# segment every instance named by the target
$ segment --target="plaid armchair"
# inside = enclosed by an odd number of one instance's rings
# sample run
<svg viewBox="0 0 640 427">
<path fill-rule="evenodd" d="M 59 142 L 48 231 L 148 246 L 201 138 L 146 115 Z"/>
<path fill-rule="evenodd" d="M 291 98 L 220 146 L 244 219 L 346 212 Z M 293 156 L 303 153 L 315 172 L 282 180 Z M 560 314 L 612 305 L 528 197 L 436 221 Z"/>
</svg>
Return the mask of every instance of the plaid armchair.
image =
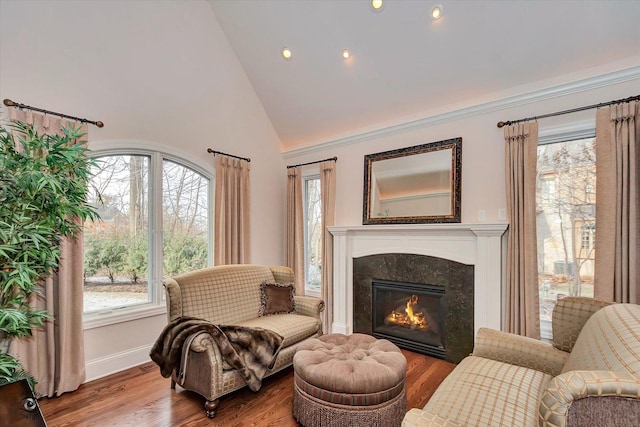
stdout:
<svg viewBox="0 0 640 427">
<path fill-rule="evenodd" d="M 640 305 L 628 304 L 613 304 L 588 298 L 568 297 L 558 302 L 552 315 L 553 333 L 552 344 L 512 334 L 483 328 L 478 333 L 473 354 L 463 360 L 443 382 L 423 409 L 412 409 L 405 416 L 402 426 L 586 426 L 638 426 L 640 418 Z"/>
</svg>

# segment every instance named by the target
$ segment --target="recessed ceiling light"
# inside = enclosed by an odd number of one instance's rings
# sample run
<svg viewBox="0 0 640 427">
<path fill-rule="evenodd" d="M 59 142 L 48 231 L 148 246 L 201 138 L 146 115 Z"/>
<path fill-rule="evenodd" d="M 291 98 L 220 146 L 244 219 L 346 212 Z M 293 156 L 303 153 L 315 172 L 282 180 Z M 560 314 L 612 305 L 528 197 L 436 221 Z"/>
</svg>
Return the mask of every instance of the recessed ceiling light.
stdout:
<svg viewBox="0 0 640 427">
<path fill-rule="evenodd" d="M 371 6 L 373 10 L 377 12 L 381 11 L 384 5 L 383 2 L 383 0 L 371 0 Z"/>
<path fill-rule="evenodd" d="M 281 52 L 282 55 L 284 59 L 289 60 L 290 60 L 292 56 L 292 52 L 291 51 L 288 47 L 284 47 Z"/>
<path fill-rule="evenodd" d="M 342 53 L 342 57 L 346 60 L 350 59 L 351 55 L 349 50 L 348 49 L 344 49 Z"/>
<path fill-rule="evenodd" d="M 443 10 L 443 9 L 442 5 L 437 5 L 433 7 L 431 12 L 431 16 L 433 20 L 437 20 L 441 18 Z"/>
</svg>

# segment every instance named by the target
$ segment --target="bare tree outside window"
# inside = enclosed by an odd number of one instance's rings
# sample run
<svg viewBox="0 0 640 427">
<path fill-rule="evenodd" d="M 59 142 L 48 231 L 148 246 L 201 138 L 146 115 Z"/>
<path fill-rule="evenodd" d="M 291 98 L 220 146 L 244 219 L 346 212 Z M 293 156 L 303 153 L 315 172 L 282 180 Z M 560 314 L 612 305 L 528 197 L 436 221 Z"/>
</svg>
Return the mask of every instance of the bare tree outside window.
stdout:
<svg viewBox="0 0 640 427">
<path fill-rule="evenodd" d="M 540 314 L 542 320 L 551 320 L 551 313 L 556 301 L 566 296 L 593 296 L 593 274 L 595 254 L 594 240 L 596 227 L 595 220 L 595 138 L 582 139 L 542 145 L 538 146 L 537 181 L 537 194 L 538 263 L 540 294 Z"/>
<path fill-rule="evenodd" d="M 322 219 L 320 185 L 320 179 L 316 177 L 304 179 L 304 201 L 305 205 L 304 209 L 305 219 L 305 291 L 312 294 L 319 294 L 321 285 L 322 251 Z"/>
<path fill-rule="evenodd" d="M 196 172 L 176 163 L 169 161 L 163 161 L 163 275 L 170 276 L 206 267 L 208 250 L 208 217 L 207 202 L 208 180 Z"/>
<path fill-rule="evenodd" d="M 149 238 L 148 217 L 148 180 L 149 158 L 144 156 L 101 156 L 91 181 L 96 192 L 89 195 L 89 202 L 95 205 L 103 221 L 86 222 L 84 228 L 84 308 L 85 312 L 111 308 L 117 306 L 144 303 L 149 302 L 148 279 Z"/>
</svg>

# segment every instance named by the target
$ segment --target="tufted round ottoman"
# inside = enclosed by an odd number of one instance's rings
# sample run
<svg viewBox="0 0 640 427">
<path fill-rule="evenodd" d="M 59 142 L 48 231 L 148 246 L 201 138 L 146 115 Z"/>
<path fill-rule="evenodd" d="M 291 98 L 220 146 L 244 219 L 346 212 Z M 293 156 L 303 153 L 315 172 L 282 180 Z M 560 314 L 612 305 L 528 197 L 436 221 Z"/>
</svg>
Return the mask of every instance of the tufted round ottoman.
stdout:
<svg viewBox="0 0 640 427">
<path fill-rule="evenodd" d="M 399 426 L 406 412 L 406 394 L 405 389 L 406 359 L 397 346 L 387 340 L 380 340 L 368 335 L 360 334 L 349 335 L 331 334 L 307 341 L 299 346 L 293 359 L 294 379 L 293 416 L 304 426 L 349 426 Z"/>
</svg>

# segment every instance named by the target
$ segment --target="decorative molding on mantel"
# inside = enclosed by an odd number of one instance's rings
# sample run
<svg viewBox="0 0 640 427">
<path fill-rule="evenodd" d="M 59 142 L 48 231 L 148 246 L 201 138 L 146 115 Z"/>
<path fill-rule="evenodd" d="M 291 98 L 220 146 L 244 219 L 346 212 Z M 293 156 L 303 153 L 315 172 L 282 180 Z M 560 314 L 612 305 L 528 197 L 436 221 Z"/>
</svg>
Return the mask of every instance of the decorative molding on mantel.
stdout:
<svg viewBox="0 0 640 427">
<path fill-rule="evenodd" d="M 578 93 L 592 90 L 612 85 L 640 79 L 640 65 L 632 67 L 546 88 L 454 110 L 388 126 L 373 130 L 365 131 L 356 134 L 319 143 L 307 147 L 303 147 L 287 151 L 282 154 L 285 159 L 347 145 L 378 137 L 382 137 L 417 128 L 436 125 L 498 111 Z"/>
<path fill-rule="evenodd" d="M 328 227 L 332 234 L 349 232 L 358 233 L 366 233 L 373 232 L 376 234 L 381 233 L 396 233 L 409 232 L 413 230 L 423 231 L 427 230 L 432 233 L 467 233 L 470 231 L 474 233 L 489 233 L 504 232 L 508 226 L 508 223 L 445 223 L 443 224 L 400 224 L 378 225 L 335 226 Z"/>
<path fill-rule="evenodd" d="M 333 237 L 333 250 L 334 254 L 333 309 L 334 318 L 331 329 L 333 333 L 351 334 L 353 330 L 353 259 L 365 256 L 388 253 L 405 253 L 438 257 L 474 266 L 474 328 L 476 332 L 481 327 L 501 329 L 502 320 L 503 258 L 503 236 L 508 227 L 508 223 L 459 223 L 449 224 L 334 226 L 327 228 Z"/>
</svg>

